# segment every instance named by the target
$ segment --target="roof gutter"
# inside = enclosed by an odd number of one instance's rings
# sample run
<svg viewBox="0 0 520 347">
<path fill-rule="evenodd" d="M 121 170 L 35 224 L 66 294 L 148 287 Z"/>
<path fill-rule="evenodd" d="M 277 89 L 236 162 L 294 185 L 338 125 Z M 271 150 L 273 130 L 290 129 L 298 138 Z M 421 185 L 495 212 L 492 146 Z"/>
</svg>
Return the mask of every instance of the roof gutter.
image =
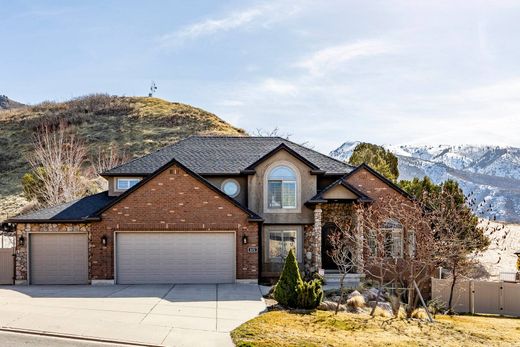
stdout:
<svg viewBox="0 0 520 347">
<path fill-rule="evenodd" d="M 76 224 L 81 223 L 86 223 L 99 221 L 102 219 L 99 217 L 88 217 L 90 218 L 80 219 L 73 219 L 69 220 L 63 219 L 15 219 L 17 218 L 12 219 L 8 219 L 4 222 L 13 223 L 36 223 L 40 224 L 49 223 L 72 223 Z"/>
</svg>

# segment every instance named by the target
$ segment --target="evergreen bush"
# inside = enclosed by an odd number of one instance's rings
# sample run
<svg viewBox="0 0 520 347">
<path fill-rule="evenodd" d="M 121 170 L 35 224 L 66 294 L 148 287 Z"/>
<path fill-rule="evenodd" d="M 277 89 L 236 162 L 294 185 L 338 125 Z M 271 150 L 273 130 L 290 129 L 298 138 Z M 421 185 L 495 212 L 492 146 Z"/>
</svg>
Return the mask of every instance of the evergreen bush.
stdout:
<svg viewBox="0 0 520 347">
<path fill-rule="evenodd" d="M 302 281 L 297 262 L 292 249 L 291 248 L 286 258 L 282 273 L 274 289 L 274 298 L 281 305 L 294 308 L 297 307 L 298 301 L 297 288 L 298 284 Z"/>
<path fill-rule="evenodd" d="M 297 304 L 297 308 L 306 309 L 314 309 L 319 306 L 323 298 L 323 293 L 322 286 L 319 280 L 316 279 L 311 281 L 300 281 L 297 286 L 297 296 L 298 300 Z"/>
</svg>

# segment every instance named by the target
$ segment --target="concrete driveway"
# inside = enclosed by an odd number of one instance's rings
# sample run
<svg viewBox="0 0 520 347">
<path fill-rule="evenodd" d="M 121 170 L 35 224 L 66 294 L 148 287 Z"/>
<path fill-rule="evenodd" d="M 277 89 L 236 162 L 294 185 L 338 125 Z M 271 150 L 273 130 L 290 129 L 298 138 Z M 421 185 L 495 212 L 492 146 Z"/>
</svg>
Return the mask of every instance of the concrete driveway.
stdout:
<svg viewBox="0 0 520 347">
<path fill-rule="evenodd" d="M 9 329 L 41 332 L 103 339 L 111 341 L 133 342 L 151 345 L 184 346 L 221 346 L 232 345 L 229 332 L 244 322 L 254 317 L 266 308 L 257 285 L 239 284 L 220 284 L 218 285 L 148 285 L 76 286 L 0 286 L 0 327 Z"/>
</svg>

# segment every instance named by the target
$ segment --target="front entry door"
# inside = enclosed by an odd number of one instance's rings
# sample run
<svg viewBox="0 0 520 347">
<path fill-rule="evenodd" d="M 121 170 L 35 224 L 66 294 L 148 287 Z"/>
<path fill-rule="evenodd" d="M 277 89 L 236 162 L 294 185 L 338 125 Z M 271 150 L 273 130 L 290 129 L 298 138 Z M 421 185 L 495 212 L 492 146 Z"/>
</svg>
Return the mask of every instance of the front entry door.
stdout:
<svg viewBox="0 0 520 347">
<path fill-rule="evenodd" d="M 332 249 L 330 242 L 329 235 L 337 229 L 337 226 L 333 223 L 325 223 L 322 228 L 322 245 L 321 249 L 322 261 L 322 268 L 326 270 L 337 270 L 337 266 L 334 262 L 329 254 Z"/>
<path fill-rule="evenodd" d="M 335 263 L 330 255 L 329 255 L 332 250 L 332 246 L 331 245 L 329 235 L 330 235 L 338 230 L 338 228 L 335 223 L 328 222 L 323 225 L 322 230 L 322 245 L 321 249 L 322 253 L 322 268 L 325 270 L 338 270 L 338 267 Z M 349 270 L 347 271 L 352 272 L 354 270 L 350 262 Z M 349 251 L 349 259 L 351 259 L 352 255 Z"/>
</svg>

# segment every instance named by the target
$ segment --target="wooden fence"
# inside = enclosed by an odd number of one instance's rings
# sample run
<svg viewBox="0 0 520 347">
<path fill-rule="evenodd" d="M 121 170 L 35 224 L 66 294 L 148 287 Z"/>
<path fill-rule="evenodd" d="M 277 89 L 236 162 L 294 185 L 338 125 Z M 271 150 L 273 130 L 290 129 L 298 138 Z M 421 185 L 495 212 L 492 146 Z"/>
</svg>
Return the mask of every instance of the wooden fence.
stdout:
<svg viewBox="0 0 520 347">
<path fill-rule="evenodd" d="M 13 284 L 14 280 L 13 278 L 14 276 L 14 248 L 0 248 L 0 284 Z"/>
<path fill-rule="evenodd" d="M 520 283 L 515 283 L 500 281 L 496 282 L 471 280 L 457 281 L 454 291 L 453 300 L 453 307 L 456 312 L 463 313 L 476 313 L 520 316 Z M 432 278 L 432 297 L 448 303 L 451 283 L 450 279 L 438 279 Z"/>
</svg>

